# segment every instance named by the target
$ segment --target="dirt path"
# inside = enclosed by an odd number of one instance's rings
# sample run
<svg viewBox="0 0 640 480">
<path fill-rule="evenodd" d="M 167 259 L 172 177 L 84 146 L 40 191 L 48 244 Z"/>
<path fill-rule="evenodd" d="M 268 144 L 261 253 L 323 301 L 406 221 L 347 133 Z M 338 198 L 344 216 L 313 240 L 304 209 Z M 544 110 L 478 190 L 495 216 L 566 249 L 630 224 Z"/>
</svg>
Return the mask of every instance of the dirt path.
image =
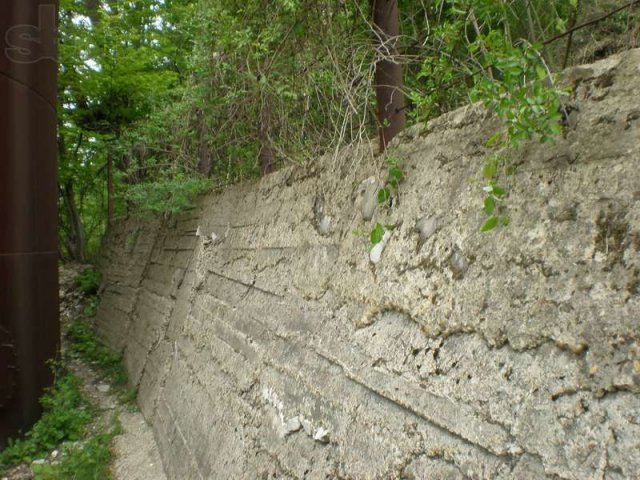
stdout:
<svg viewBox="0 0 640 480">
<path fill-rule="evenodd" d="M 135 406 L 121 403 L 115 394 L 111 385 L 93 370 L 91 366 L 79 361 L 73 361 L 69 367 L 83 382 L 82 390 L 98 407 L 100 414 L 95 423 L 98 428 L 106 428 L 114 414 L 117 414 L 123 432 L 115 437 L 113 446 L 114 460 L 111 468 L 114 480 L 166 480 L 158 449 L 151 429 Z M 83 266 L 73 266 L 60 269 L 61 320 L 63 324 L 82 315 L 83 303 L 82 295 L 75 289 L 74 281 Z"/>
<path fill-rule="evenodd" d="M 151 429 L 139 413 L 123 412 L 119 418 L 123 427 L 123 434 L 115 438 L 114 448 L 116 457 L 113 467 L 114 480 L 165 480 L 166 476 L 162 466 L 161 460 Z"/>
<path fill-rule="evenodd" d="M 88 428 L 95 433 L 110 432 L 114 426 L 119 424 L 121 433 L 114 437 L 112 446 L 113 458 L 110 468 L 113 480 L 167 480 L 152 431 L 134 404 L 123 402 L 112 385 L 89 364 L 77 359 L 69 359 L 65 366 L 82 382 L 80 388 L 88 399 L 95 405 L 97 413 Z M 87 299 L 74 287 L 79 267 L 62 268 L 60 297 L 61 301 L 61 320 L 63 325 L 67 325 L 74 319 L 82 318 Z M 1 476 L 0 480 L 34 480 L 33 464 L 56 464 L 59 460 L 60 447 L 45 458 L 35 460 L 31 465 L 25 464 L 17 465 Z M 63 353 L 68 344 L 64 334 L 62 345 Z"/>
<path fill-rule="evenodd" d="M 160 457 L 152 431 L 140 412 L 131 405 L 121 404 L 112 393 L 112 388 L 107 382 L 100 380 L 99 376 L 87 365 L 77 362 L 70 366 L 74 372 L 83 382 L 83 389 L 87 396 L 98 406 L 102 419 L 97 420 L 98 423 L 107 423 L 115 412 L 118 416 L 122 429 L 122 433 L 114 438 L 114 461 L 112 465 L 113 480 L 166 480 Z"/>
</svg>

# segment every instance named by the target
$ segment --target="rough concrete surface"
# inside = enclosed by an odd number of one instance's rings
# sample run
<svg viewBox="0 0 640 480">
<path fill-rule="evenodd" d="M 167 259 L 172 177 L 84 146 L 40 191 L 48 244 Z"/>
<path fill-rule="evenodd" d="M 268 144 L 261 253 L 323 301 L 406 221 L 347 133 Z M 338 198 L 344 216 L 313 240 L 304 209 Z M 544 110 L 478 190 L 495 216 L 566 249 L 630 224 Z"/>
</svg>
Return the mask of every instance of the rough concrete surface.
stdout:
<svg viewBox="0 0 640 480">
<path fill-rule="evenodd" d="M 114 437 L 113 446 L 114 459 L 111 466 L 112 480 L 167 480 L 152 430 L 140 412 L 122 404 L 114 394 L 109 383 L 103 379 L 89 366 L 80 362 L 73 362 L 69 367 L 82 382 L 82 390 L 98 408 L 98 413 L 94 421 L 97 431 L 105 431 L 110 428 L 114 417 L 118 419 L 123 431 Z"/>
<path fill-rule="evenodd" d="M 151 430 L 139 412 L 123 411 L 119 417 L 124 432 L 114 438 L 114 455 L 115 459 L 112 468 L 114 480 L 162 480 L 166 479 L 159 453 Z"/>
<path fill-rule="evenodd" d="M 111 430 L 116 419 L 121 427 L 121 432 L 115 436 L 113 444 L 113 458 L 111 472 L 113 480 L 166 480 L 160 455 L 151 428 L 139 411 L 122 402 L 104 375 L 99 375 L 92 365 L 80 360 L 74 360 L 68 362 L 68 367 L 81 382 L 81 389 L 97 410 L 89 428 L 95 432 L 107 432 Z M 84 292 L 80 291 L 77 285 L 77 277 L 89 265 L 63 264 L 59 269 L 60 287 L 61 321 L 64 327 L 72 321 L 89 321 L 82 316 L 88 302 Z M 51 463 L 59 461 L 60 448 L 46 458 L 35 460 Z M 62 353 L 63 358 L 69 345 L 67 336 L 63 334 Z M 34 476 L 32 471 L 24 464 L 26 468 L 24 479 L 31 480 Z M 21 480 L 23 475 L 14 475 L 10 473 L 7 480 Z"/>
<path fill-rule="evenodd" d="M 105 287 L 97 322 L 101 336 L 124 353 L 131 377 L 139 389 L 140 408 L 153 427 L 169 479 L 327 479 L 640 479 L 640 119 L 640 50 L 634 50 L 566 73 L 574 91 L 568 129 L 555 145 L 528 143 L 510 156 L 519 166 L 510 186 L 510 227 L 483 235 L 481 165 L 488 152 L 485 142 L 500 125 L 492 115 L 472 105 L 407 131 L 392 150 L 406 175 L 389 212 L 370 202 L 387 174 L 383 160 L 368 161 L 354 148 L 204 197 L 197 208 L 174 219 L 145 222 L 133 218 L 114 228 L 104 256 Z M 369 253 L 368 234 L 376 222 L 397 225 L 380 251 Z"/>
</svg>

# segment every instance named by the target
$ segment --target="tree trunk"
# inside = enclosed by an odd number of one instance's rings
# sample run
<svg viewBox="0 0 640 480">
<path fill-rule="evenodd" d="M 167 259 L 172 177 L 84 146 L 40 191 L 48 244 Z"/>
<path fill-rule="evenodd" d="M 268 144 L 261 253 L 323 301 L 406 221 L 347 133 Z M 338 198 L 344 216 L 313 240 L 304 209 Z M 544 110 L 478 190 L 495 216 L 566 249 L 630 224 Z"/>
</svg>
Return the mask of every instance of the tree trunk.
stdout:
<svg viewBox="0 0 640 480">
<path fill-rule="evenodd" d="M 112 225 L 114 217 L 114 202 L 113 195 L 114 197 L 113 174 L 113 155 L 109 151 L 107 161 L 107 207 L 108 213 L 107 217 L 108 221 L 108 228 Z"/>
<path fill-rule="evenodd" d="M 67 254 L 74 260 L 82 262 L 86 262 L 86 236 L 80 215 L 77 209 L 73 184 L 71 181 L 67 181 L 61 188 L 62 195 L 69 225 L 69 231 L 67 241 Z"/>
<path fill-rule="evenodd" d="M 373 22 L 374 26 L 379 58 L 376 63 L 375 79 L 378 110 L 378 123 L 380 143 L 380 151 L 384 152 L 389 143 L 405 126 L 404 96 L 402 92 L 403 87 L 402 68 L 396 59 L 398 52 L 397 48 L 400 24 L 397 0 L 372 0 Z"/>
<path fill-rule="evenodd" d="M 97 26 L 100 22 L 99 5 L 99 0 L 85 0 L 85 6 L 87 10 L 87 14 L 89 17 L 93 26 Z"/>
<path fill-rule="evenodd" d="M 275 160 L 273 150 L 270 146 L 269 142 L 270 116 L 270 108 L 268 99 L 264 99 L 263 102 L 260 114 L 260 122 L 258 135 L 261 147 L 258 157 L 258 161 L 261 171 L 262 177 L 272 172 L 275 164 Z"/>
<path fill-rule="evenodd" d="M 77 207 L 73 181 L 70 177 L 61 184 L 59 182 L 59 192 L 62 203 L 59 207 L 64 207 L 64 213 L 68 222 L 68 229 L 66 232 L 66 240 L 65 244 L 68 256 L 73 260 L 84 262 L 86 261 L 86 235 L 80 214 Z M 68 162 L 66 149 L 65 138 L 62 134 L 59 134 L 57 139 L 58 153 L 58 165 Z M 76 161 L 80 146 L 83 138 L 81 133 L 78 139 L 74 155 Z M 58 120 L 58 131 L 62 132 L 62 123 L 60 117 Z M 58 250 L 61 251 L 60 245 Z"/>
<path fill-rule="evenodd" d="M 567 68 L 568 63 L 570 54 L 573 44 L 573 32 L 570 32 L 568 36 L 561 68 L 563 70 Z M 580 2 L 577 0 L 575 6 L 572 10 L 570 16 L 568 26 L 568 30 L 573 29 L 577 23 L 578 11 L 580 7 Z"/>
<path fill-rule="evenodd" d="M 211 162 L 211 156 L 207 140 L 203 114 L 200 111 L 197 117 L 198 141 L 198 164 L 197 169 L 200 174 L 208 178 L 211 172 L 212 163 Z"/>
</svg>

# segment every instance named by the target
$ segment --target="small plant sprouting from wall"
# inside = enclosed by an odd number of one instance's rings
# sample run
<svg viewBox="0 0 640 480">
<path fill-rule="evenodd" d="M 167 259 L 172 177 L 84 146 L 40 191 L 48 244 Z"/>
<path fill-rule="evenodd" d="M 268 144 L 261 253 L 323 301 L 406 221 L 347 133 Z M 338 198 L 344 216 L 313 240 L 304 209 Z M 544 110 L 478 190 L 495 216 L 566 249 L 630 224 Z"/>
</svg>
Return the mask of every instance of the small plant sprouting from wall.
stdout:
<svg viewBox="0 0 640 480">
<path fill-rule="evenodd" d="M 377 193 L 377 198 L 378 206 L 388 210 L 393 207 L 393 199 L 398 195 L 397 191 L 400 183 L 404 178 L 404 172 L 398 167 L 399 160 L 394 157 L 390 157 L 386 160 L 388 165 L 387 178 L 385 184 Z M 370 242 L 372 247 L 381 242 L 384 236 L 387 231 L 392 231 L 395 227 L 394 225 L 384 224 L 377 222 L 369 236 Z"/>
</svg>

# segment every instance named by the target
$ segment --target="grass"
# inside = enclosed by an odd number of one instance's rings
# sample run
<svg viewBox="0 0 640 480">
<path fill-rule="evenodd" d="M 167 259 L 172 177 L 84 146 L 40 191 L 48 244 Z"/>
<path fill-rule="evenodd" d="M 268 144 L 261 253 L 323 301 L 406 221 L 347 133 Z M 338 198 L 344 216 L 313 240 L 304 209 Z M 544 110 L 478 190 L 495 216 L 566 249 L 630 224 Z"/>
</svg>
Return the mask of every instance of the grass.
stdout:
<svg viewBox="0 0 640 480">
<path fill-rule="evenodd" d="M 89 365 L 111 384 L 121 403 L 135 404 L 136 391 L 127 388 L 127 376 L 122 363 L 122 356 L 102 344 L 96 337 L 88 318 L 95 313 L 99 299 L 90 293 L 95 292 L 96 275 L 85 270 L 78 281 L 78 288 L 87 295 L 84 299 L 84 318 L 75 319 L 65 327 L 66 348 L 63 361 L 54 367 L 56 378 L 54 386 L 45 393 L 40 400 L 43 410 L 43 415 L 30 431 L 17 440 L 10 440 L 8 447 L 0 452 L 0 477 L 13 465 L 30 464 L 36 480 L 107 480 L 111 478 L 110 467 L 112 460 L 112 439 L 122 431 L 116 412 L 110 419 L 101 417 L 97 409 L 81 390 L 81 380 L 66 367 L 73 359 Z M 59 450 L 58 463 L 31 464 L 36 459 L 47 459 L 53 450 Z"/>
<path fill-rule="evenodd" d="M 43 464 L 32 466 L 36 480 L 66 480 L 70 479 L 81 480 L 104 480 L 112 478 L 109 466 L 113 456 L 111 448 L 113 437 L 122 431 L 116 414 L 112 418 L 112 425 L 108 432 L 99 433 L 91 437 L 81 446 L 76 445 L 68 447 L 63 451 L 60 463 L 56 465 Z"/>
<path fill-rule="evenodd" d="M 88 267 L 83 270 L 78 276 L 76 280 L 77 286 L 81 292 L 85 295 L 89 296 L 97 294 L 99 289 L 102 278 L 100 273 L 92 267 Z"/>
<path fill-rule="evenodd" d="M 90 323 L 82 319 L 71 321 L 66 330 L 66 338 L 68 339 L 67 354 L 70 358 L 82 361 L 92 366 L 104 377 L 108 380 L 114 388 L 120 401 L 127 404 L 133 405 L 137 396 L 136 390 L 127 388 L 128 378 L 122 362 L 122 355 L 105 346 L 96 338 L 95 333 Z"/>
<path fill-rule="evenodd" d="M 80 441 L 86 433 L 87 428 L 95 413 L 93 406 L 80 390 L 80 380 L 69 372 L 63 372 L 57 377 L 54 387 L 45 393 L 41 400 L 44 412 L 41 418 L 21 440 L 11 441 L 8 447 L 0 453 L 0 470 L 4 470 L 13 464 L 28 463 L 36 459 L 47 457 L 51 451 L 63 443 Z"/>
<path fill-rule="evenodd" d="M 111 425 L 106 426 L 94 423 L 97 413 L 96 409 L 81 391 L 79 379 L 70 372 L 62 370 L 53 387 L 40 399 L 44 412 L 41 418 L 23 438 L 16 441 L 11 441 L 8 447 L 0 453 L 0 473 L 5 472 L 13 465 L 22 464 L 30 464 L 37 459 L 46 459 L 54 449 L 59 451 L 58 464 L 31 464 L 35 480 L 111 480 L 110 466 L 113 454 L 111 447 L 113 438 L 121 432 L 116 413 L 111 419 Z"/>
<path fill-rule="evenodd" d="M 82 361 L 95 369 L 102 377 L 107 379 L 115 391 L 121 403 L 127 404 L 134 407 L 137 396 L 137 390 L 128 388 L 128 376 L 123 364 L 122 354 L 115 351 L 103 344 L 96 336 L 95 331 L 89 318 L 95 316 L 100 302 L 99 296 L 95 294 L 99 289 L 101 278 L 100 274 L 90 267 L 81 272 L 76 281 L 77 286 L 85 295 L 84 301 L 83 318 L 79 318 L 72 321 L 65 327 L 66 349 L 65 355 L 70 359 Z"/>
</svg>

